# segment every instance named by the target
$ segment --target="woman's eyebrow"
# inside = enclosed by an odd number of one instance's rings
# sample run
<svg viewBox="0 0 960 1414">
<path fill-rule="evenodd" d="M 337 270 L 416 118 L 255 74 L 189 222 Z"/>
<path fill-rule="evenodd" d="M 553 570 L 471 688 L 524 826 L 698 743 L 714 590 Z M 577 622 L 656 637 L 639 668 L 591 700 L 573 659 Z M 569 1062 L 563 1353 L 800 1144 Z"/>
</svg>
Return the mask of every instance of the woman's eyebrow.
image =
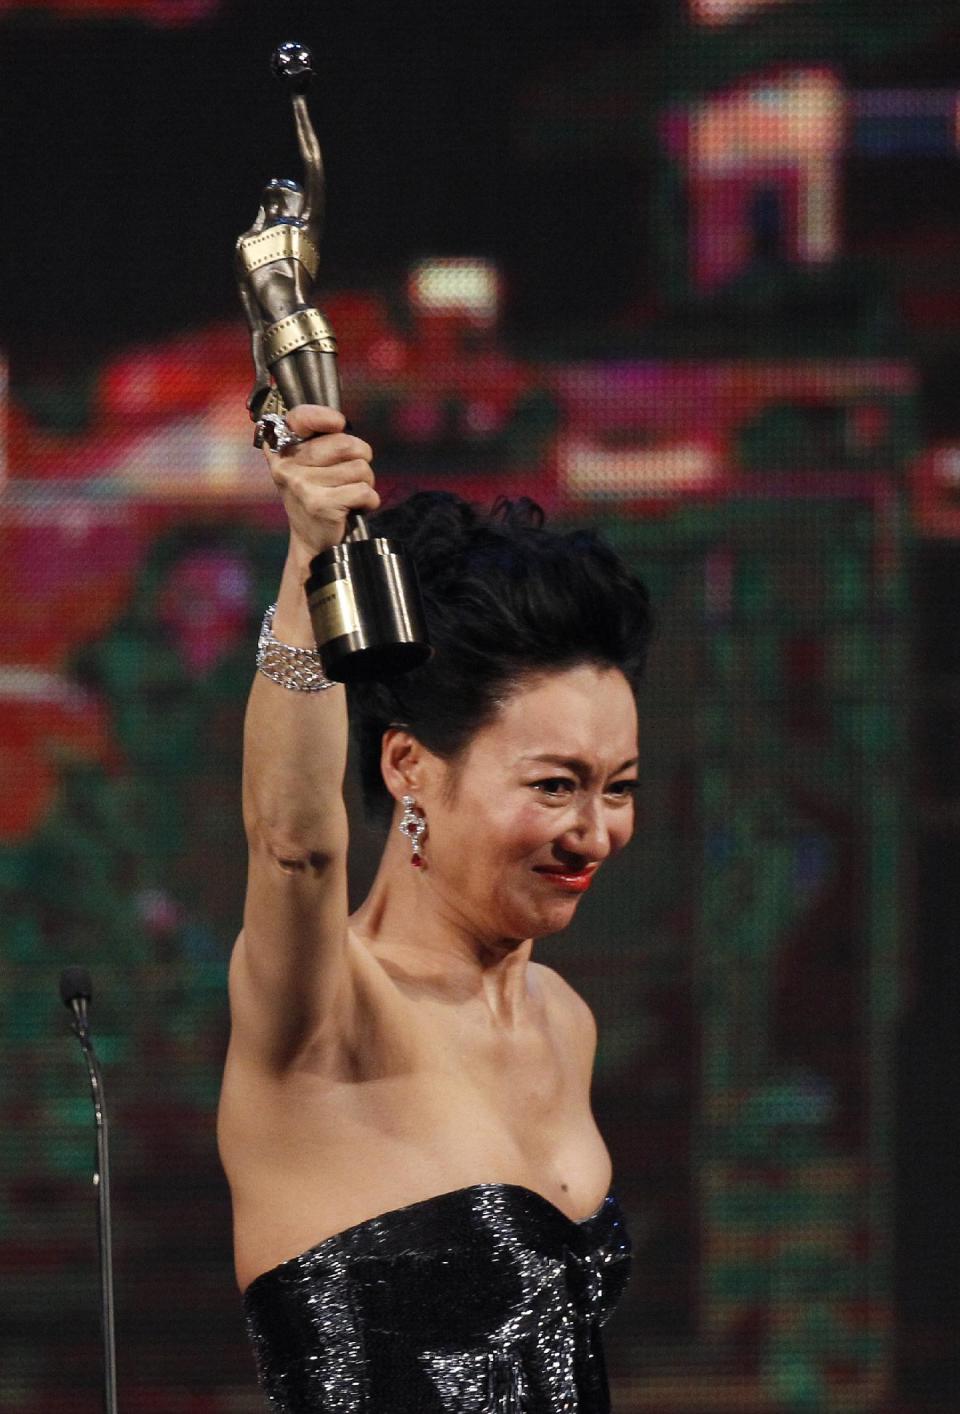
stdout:
<svg viewBox="0 0 960 1414">
<path fill-rule="evenodd" d="M 562 766 L 581 776 L 590 774 L 591 768 L 588 763 L 579 758 L 574 758 L 551 754 L 542 754 L 520 758 L 526 761 Z M 640 757 L 634 756 L 615 769 L 611 774 L 615 775 L 631 767 L 638 765 Z"/>
</svg>

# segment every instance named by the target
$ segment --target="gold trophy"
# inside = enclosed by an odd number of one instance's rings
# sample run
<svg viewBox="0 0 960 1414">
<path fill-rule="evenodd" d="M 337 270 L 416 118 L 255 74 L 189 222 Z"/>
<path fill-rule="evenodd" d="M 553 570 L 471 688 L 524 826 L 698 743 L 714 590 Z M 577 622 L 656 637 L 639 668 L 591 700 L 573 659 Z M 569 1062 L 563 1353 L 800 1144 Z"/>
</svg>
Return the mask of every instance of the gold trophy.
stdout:
<svg viewBox="0 0 960 1414">
<path fill-rule="evenodd" d="M 311 52 L 298 43 L 284 43 L 274 52 L 270 67 L 290 92 L 298 144 L 304 170 L 304 184 L 277 178 L 267 183 L 255 223 L 236 242 L 236 267 L 240 296 L 250 331 L 255 378 L 247 406 L 256 425 L 254 442 L 281 451 L 301 441 L 287 427 L 285 411 L 304 402 L 341 408 L 336 336 L 313 302 L 324 216 L 325 183 L 321 151 L 305 98 L 314 74 Z M 415 668 L 431 656 L 414 566 L 397 540 L 371 537 L 362 514 L 349 514 L 344 541 L 312 559 L 306 589 L 311 618 L 325 674 L 341 682 L 384 678 Z"/>
</svg>

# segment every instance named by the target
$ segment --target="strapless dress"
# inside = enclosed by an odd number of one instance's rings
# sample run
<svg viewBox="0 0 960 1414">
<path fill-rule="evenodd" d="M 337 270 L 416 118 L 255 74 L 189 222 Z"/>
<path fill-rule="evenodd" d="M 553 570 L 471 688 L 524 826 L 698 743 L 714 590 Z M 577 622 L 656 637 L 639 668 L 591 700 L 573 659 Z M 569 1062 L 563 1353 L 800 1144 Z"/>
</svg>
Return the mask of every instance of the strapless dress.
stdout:
<svg viewBox="0 0 960 1414">
<path fill-rule="evenodd" d="M 622 1293 L 629 1272 L 630 1244 L 617 1201 L 611 1193 L 596 1213 L 578 1223 L 541 1195 L 518 1185 L 489 1183 L 466 1187 L 385 1213 L 332 1236 L 256 1278 L 244 1293 L 245 1314 L 262 1385 L 272 1408 L 287 1414 L 608 1414 L 610 1403 L 600 1330 Z"/>
</svg>

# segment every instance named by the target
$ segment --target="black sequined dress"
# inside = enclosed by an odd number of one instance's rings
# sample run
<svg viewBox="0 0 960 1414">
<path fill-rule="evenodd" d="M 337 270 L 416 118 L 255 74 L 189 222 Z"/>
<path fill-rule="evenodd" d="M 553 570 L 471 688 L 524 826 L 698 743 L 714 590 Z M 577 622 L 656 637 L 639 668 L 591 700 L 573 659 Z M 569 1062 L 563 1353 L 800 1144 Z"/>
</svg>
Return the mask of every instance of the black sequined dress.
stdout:
<svg viewBox="0 0 960 1414">
<path fill-rule="evenodd" d="M 576 1223 L 538 1193 L 516 1185 L 488 1183 L 460 1189 L 380 1215 L 331 1237 L 255 1279 L 244 1293 L 245 1312 L 262 1384 L 273 1408 L 287 1414 L 605 1414 L 610 1408 L 600 1329 L 621 1294 L 629 1272 L 630 1246 L 617 1200 L 610 1194 L 596 1214 Z"/>
</svg>

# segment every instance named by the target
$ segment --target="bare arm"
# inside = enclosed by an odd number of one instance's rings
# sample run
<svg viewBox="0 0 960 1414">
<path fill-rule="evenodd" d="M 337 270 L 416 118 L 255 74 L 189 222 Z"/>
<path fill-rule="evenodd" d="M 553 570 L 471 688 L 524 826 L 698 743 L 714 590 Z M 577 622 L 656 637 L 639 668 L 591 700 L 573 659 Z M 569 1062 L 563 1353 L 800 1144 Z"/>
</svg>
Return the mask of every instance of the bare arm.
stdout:
<svg viewBox="0 0 960 1414">
<path fill-rule="evenodd" d="M 233 1041 L 269 1065 L 282 1068 L 321 1027 L 335 1022 L 348 1002 L 346 952 L 347 901 L 346 870 L 348 831 L 342 791 L 347 747 L 347 719 L 343 687 L 315 693 L 288 690 L 257 673 L 250 695 L 244 737 L 243 811 L 250 857 L 244 923 L 231 966 Z M 292 646 L 315 647 L 303 586 L 312 556 L 341 540 L 348 510 L 374 510 L 380 501 L 373 488 L 368 445 L 342 432 L 343 417 L 329 408 L 300 407 L 289 415 L 290 426 L 300 434 L 320 433 L 291 453 L 267 456 L 291 523 L 291 538 L 273 626 L 276 637 Z"/>
</svg>

